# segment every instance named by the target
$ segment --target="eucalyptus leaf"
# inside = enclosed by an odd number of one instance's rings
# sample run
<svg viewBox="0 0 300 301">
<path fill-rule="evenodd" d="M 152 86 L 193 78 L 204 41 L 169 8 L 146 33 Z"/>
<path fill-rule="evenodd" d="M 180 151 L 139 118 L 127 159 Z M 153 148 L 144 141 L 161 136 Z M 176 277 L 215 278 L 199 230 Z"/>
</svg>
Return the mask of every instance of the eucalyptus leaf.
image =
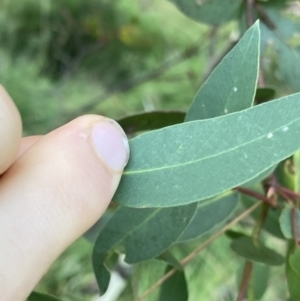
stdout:
<svg viewBox="0 0 300 301">
<path fill-rule="evenodd" d="M 160 295 L 158 301 L 188 301 L 188 292 L 187 285 L 184 273 L 183 271 L 176 271 L 173 275 L 162 284 Z M 166 272 L 166 273 L 170 271 L 171 267 L 167 267 Z"/>
<path fill-rule="evenodd" d="M 293 301 L 300 301 L 300 284 L 299 286 L 300 281 L 300 277 L 292 268 L 289 264 L 290 263 L 287 263 L 286 270 L 286 274 L 289 292 L 291 296 Z"/>
<path fill-rule="evenodd" d="M 205 23 L 212 25 L 218 25 L 231 20 L 238 17 L 240 13 L 243 4 L 243 0 L 222 0 L 221 2 L 218 0 L 169 0 L 172 2 L 185 14 L 189 17 L 197 21 Z"/>
<path fill-rule="evenodd" d="M 288 261 L 289 259 L 289 264 L 292 269 L 300 278 L 300 248 L 298 247 L 293 251 L 291 252 Z"/>
<path fill-rule="evenodd" d="M 253 105 L 255 95 L 258 76 L 259 64 L 259 47 L 260 40 L 259 23 L 255 23 L 244 35 L 234 48 L 228 53 L 214 70 L 206 81 L 201 87 L 197 93 L 193 102 L 186 116 L 185 121 L 190 121 L 194 120 L 211 118 L 227 114 L 249 108 Z M 245 68 L 248 71 L 245 73 Z"/>
<path fill-rule="evenodd" d="M 239 199 L 239 194 L 235 192 L 230 192 L 228 193 L 217 197 L 209 201 L 203 202 L 198 203 L 196 212 L 188 226 L 181 235 L 176 242 L 182 242 L 187 240 L 194 239 L 202 235 L 228 219 L 237 206 Z"/>
<path fill-rule="evenodd" d="M 263 263 L 269 265 L 280 265 L 284 263 L 284 258 L 273 250 L 268 248 L 260 242 L 254 243 L 252 238 L 246 236 L 237 239 L 232 242 L 231 245 L 232 250 L 241 256 L 249 260 L 256 262 Z"/>
<path fill-rule="evenodd" d="M 145 112 L 139 113 L 121 118 L 121 119 L 117 120 L 118 122 L 127 134 L 143 131 L 153 130 L 181 123 L 184 121 L 185 115 L 186 113 L 182 111 L 152 111 L 150 112 Z"/>
<path fill-rule="evenodd" d="M 268 265 L 257 263 L 253 263 L 253 267 L 251 277 L 249 281 L 248 289 L 248 293 L 246 295 L 252 295 L 254 298 L 254 300 L 260 300 L 263 296 L 267 289 L 269 280 L 270 272 L 270 268 Z M 244 265 L 243 267 L 242 265 L 237 274 L 237 278 L 238 288 L 240 288 L 241 284 L 241 280 L 243 275 Z M 249 290 L 251 290 L 251 293 L 249 294 Z"/>
<path fill-rule="evenodd" d="M 271 47 L 275 49 L 278 55 L 278 72 L 282 81 L 286 83 L 296 92 L 300 92 L 300 87 L 299 83 L 300 79 L 300 52 L 296 49 L 298 48 L 291 45 L 290 40 L 294 38 L 299 34 L 300 28 L 300 21 L 287 16 L 286 11 L 287 6 L 285 1 L 269 1 L 260 5 L 264 12 L 275 27 L 272 29 L 265 25 L 264 22 L 261 22 L 262 40 L 262 49 L 271 44 Z"/>
<path fill-rule="evenodd" d="M 166 250 L 165 252 L 159 255 L 156 259 L 161 260 L 167 263 L 172 266 L 177 268 L 179 270 L 183 270 L 183 266 L 181 264 L 176 258 L 170 251 Z"/>
<path fill-rule="evenodd" d="M 151 259 L 134 265 L 133 274 L 131 279 L 131 283 L 133 290 L 134 301 L 153 285 L 157 282 L 157 280 L 164 276 L 166 268 L 167 268 L 167 264 L 157 260 Z M 157 301 L 159 298 L 161 290 L 161 286 L 159 288 L 149 295 L 142 300 L 144 301 Z"/>
<path fill-rule="evenodd" d="M 292 208 L 288 206 L 286 206 L 283 210 L 279 219 L 280 223 L 281 230 L 286 239 L 293 239 L 294 237 L 293 223 L 292 214 Z M 296 209 L 297 215 L 297 223 L 298 233 L 300 233 L 300 210 L 298 209 Z"/>
<path fill-rule="evenodd" d="M 189 122 L 146 133 L 135 138 L 130 141 L 131 157 L 122 177 L 119 187 L 113 199 L 124 206 L 135 207 L 168 207 L 187 204 L 208 199 L 249 181 L 291 155 L 300 148 L 300 139 L 295 139 L 300 130 L 300 94 L 294 94 L 241 111 L 216 118 Z"/>
<path fill-rule="evenodd" d="M 121 244 L 125 246 L 126 254 L 125 261 L 129 263 L 134 263 L 155 257 L 162 253 L 178 238 L 188 225 L 196 210 L 197 203 L 185 206 L 166 208 L 152 208 L 140 209 L 121 207 L 117 210 L 114 215 L 107 223 L 100 233 L 94 246 L 93 255 L 93 266 L 97 281 L 101 290 L 101 294 L 105 292 L 108 286 L 110 276 L 104 265 L 104 261 L 108 255 L 110 250 Z"/>
<path fill-rule="evenodd" d="M 27 297 L 27 301 L 61 301 L 55 297 L 51 295 L 41 293 L 37 292 L 32 292 L 28 298 Z"/>
</svg>

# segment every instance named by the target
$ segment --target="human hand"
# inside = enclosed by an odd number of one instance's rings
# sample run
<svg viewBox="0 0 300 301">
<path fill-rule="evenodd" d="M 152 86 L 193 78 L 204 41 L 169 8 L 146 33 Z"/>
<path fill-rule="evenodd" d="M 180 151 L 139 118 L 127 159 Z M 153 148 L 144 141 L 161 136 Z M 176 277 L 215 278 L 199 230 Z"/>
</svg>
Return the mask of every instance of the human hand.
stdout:
<svg viewBox="0 0 300 301">
<path fill-rule="evenodd" d="M 0 289 L 2 301 L 14 301 L 25 300 L 54 260 L 73 242 L 94 224 L 105 211 L 119 183 L 123 169 L 128 160 L 129 150 L 126 136 L 119 125 L 113 121 L 104 117 L 93 115 L 82 116 L 44 136 L 29 137 L 21 139 L 21 120 L 17 109 L 4 89 L 0 85 L 0 266 Z"/>
</svg>

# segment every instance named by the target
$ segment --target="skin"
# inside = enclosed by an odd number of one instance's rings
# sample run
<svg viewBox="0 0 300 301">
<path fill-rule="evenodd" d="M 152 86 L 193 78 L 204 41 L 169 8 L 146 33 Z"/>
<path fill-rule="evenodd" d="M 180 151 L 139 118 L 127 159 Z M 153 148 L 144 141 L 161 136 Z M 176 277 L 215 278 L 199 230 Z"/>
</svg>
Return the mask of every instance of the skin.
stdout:
<svg viewBox="0 0 300 301">
<path fill-rule="evenodd" d="M 22 128 L 20 114 L 4 88 L 0 86 L 0 241 L 0 283 L 1 301 L 14 301 L 25 300 L 56 258 L 72 243 L 94 224 L 99 219 L 106 209 L 119 183 L 123 169 L 127 162 L 129 154 L 124 134 L 116 123 L 102 116 L 90 115 L 80 117 L 44 136 L 37 136 L 21 138 Z M 102 156 L 95 148 L 90 132 L 98 125 L 107 127 L 108 122 L 115 130 L 114 135 L 119 139 L 113 146 L 112 157 Z M 102 148 L 110 143 L 105 141 L 100 141 Z M 105 150 L 106 154 L 110 154 L 110 150 Z"/>
</svg>

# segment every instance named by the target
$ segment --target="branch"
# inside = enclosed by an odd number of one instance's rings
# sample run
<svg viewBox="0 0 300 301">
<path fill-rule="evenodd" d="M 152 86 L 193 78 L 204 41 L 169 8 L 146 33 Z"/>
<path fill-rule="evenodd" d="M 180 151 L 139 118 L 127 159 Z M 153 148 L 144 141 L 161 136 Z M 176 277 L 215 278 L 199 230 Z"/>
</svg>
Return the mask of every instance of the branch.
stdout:
<svg viewBox="0 0 300 301">
<path fill-rule="evenodd" d="M 233 220 L 222 229 L 211 237 L 195 250 L 181 261 L 180 264 L 183 266 L 187 265 L 190 261 L 196 257 L 200 252 L 213 242 L 220 236 L 224 233 L 234 225 L 236 224 L 246 217 L 259 207 L 262 203 L 258 202 L 251 207 Z M 140 296 L 135 299 L 134 301 L 141 301 L 149 295 L 174 274 L 177 270 L 176 268 L 173 268 L 153 285 Z"/>
</svg>

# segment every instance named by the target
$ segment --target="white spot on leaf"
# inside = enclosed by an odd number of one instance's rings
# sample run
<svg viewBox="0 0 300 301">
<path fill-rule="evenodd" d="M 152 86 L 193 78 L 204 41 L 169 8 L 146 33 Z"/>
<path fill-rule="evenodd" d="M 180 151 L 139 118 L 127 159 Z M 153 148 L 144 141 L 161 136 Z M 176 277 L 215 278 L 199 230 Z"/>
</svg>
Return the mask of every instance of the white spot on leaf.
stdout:
<svg viewBox="0 0 300 301">
<path fill-rule="evenodd" d="M 237 92 L 238 90 L 237 86 L 236 88 L 235 86 L 233 89 L 234 92 Z"/>
<path fill-rule="evenodd" d="M 289 129 L 289 127 L 288 126 L 284 126 L 282 129 L 283 132 L 287 132 Z"/>
<path fill-rule="evenodd" d="M 224 112 L 226 115 L 228 113 L 228 109 L 225 109 Z"/>
<path fill-rule="evenodd" d="M 273 136 L 272 132 L 271 134 L 270 132 L 267 136 L 268 139 L 271 139 Z"/>
</svg>

